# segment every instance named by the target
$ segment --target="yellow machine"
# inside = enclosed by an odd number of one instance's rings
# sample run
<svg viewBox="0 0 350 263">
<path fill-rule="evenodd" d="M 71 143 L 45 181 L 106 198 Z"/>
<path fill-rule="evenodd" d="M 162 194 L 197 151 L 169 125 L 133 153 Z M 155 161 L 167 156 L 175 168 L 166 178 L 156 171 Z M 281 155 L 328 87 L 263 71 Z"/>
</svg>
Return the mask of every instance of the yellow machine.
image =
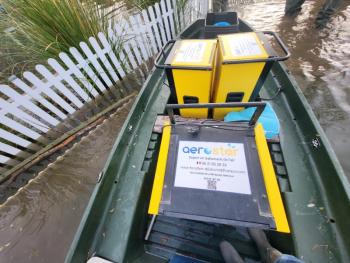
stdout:
<svg viewBox="0 0 350 263">
<path fill-rule="evenodd" d="M 210 102 L 211 91 L 214 75 L 216 47 L 217 41 L 213 39 L 212 40 L 202 39 L 200 40 L 180 40 L 176 41 L 168 57 L 165 62 L 165 65 L 168 71 L 167 73 L 170 87 L 174 98 L 176 98 L 178 104 L 199 103 L 206 103 Z M 204 118 L 208 117 L 208 109 L 180 109 L 180 115 L 184 117 Z"/>
<path fill-rule="evenodd" d="M 261 77 L 266 63 L 262 60 L 267 59 L 269 56 L 257 34 L 253 32 L 248 33 L 240 33 L 218 36 L 217 69 L 213 91 L 213 102 L 219 103 L 232 102 L 247 102 L 253 100 L 252 94 L 256 94 L 256 89 L 261 89 L 262 83 L 257 84 L 260 77 Z M 220 120 L 231 110 L 224 108 L 222 109 L 215 109 L 213 113 L 214 119 Z"/>
</svg>

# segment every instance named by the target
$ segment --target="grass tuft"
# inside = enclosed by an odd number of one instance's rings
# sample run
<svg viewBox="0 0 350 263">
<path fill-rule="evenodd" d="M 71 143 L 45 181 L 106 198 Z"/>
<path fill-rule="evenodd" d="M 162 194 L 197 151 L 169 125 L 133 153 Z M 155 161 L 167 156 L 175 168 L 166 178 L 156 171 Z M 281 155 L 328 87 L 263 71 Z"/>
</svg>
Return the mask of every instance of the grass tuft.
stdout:
<svg viewBox="0 0 350 263">
<path fill-rule="evenodd" d="M 23 68 L 30 69 L 36 64 L 45 62 L 49 58 L 56 58 L 60 52 L 68 52 L 70 47 L 78 47 L 81 41 L 87 42 L 89 37 L 97 37 L 98 32 L 103 32 L 107 35 L 109 19 L 113 14 L 107 13 L 101 5 L 91 0 L 86 0 L 82 2 L 79 0 L 4 0 L 0 1 L 5 11 L 0 14 L 0 35 L 2 39 L 0 46 L 0 70 L 3 74 L 7 74 L 18 71 Z"/>
</svg>

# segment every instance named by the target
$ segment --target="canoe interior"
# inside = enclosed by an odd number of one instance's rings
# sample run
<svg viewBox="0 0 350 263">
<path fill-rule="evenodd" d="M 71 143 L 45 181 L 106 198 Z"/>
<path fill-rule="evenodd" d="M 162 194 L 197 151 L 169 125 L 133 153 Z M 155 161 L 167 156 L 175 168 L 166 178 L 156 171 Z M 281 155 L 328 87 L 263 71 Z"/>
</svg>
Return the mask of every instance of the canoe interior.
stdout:
<svg viewBox="0 0 350 263">
<path fill-rule="evenodd" d="M 224 239 L 231 241 L 248 262 L 259 262 L 257 250 L 244 229 L 163 217 L 158 217 L 148 242 L 144 239 L 149 220 L 147 212 L 161 135 L 151 132 L 157 116 L 164 113 L 164 109 L 170 94 L 169 88 L 164 84 L 165 76 L 162 70 L 154 69 L 139 95 L 115 143 L 101 179 L 95 188 L 65 262 L 84 262 L 93 255 L 115 262 L 164 262 L 175 253 L 183 254 L 212 262 L 222 262 L 217 243 Z M 350 230 L 348 217 L 350 213 L 349 184 L 330 145 L 309 106 L 297 85 L 283 64 L 276 63 L 268 77 L 260 94 L 262 98 L 275 98 L 270 101 L 281 123 L 280 143 L 269 143 L 270 150 L 275 166 L 292 233 L 290 235 L 270 232 L 269 237 L 272 244 L 283 252 L 294 254 L 306 262 L 350 262 L 349 252 L 350 248 Z M 200 37 L 200 21 L 190 29 L 185 30 L 181 37 Z M 252 31 L 248 25 L 240 21 L 240 31 Z M 274 96 L 279 87 L 283 88 L 278 96 Z"/>
</svg>

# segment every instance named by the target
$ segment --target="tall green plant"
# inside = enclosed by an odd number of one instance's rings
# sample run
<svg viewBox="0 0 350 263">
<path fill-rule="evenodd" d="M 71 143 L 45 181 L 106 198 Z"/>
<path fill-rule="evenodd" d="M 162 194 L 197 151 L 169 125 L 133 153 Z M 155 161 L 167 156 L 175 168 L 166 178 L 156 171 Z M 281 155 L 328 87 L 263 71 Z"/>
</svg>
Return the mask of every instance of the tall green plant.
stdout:
<svg viewBox="0 0 350 263">
<path fill-rule="evenodd" d="M 0 29 L 7 26 L 16 28 L 13 33 L 1 36 L 3 40 L 0 47 L 0 56 L 4 57 L 5 63 L 14 62 L 12 57 L 16 57 L 19 64 L 26 63 L 30 65 L 34 65 L 42 62 L 51 57 L 56 57 L 61 52 L 68 52 L 70 47 L 78 47 L 81 41 L 87 41 L 90 36 L 96 37 L 99 32 L 103 32 L 107 34 L 110 14 L 106 14 L 103 8 L 91 0 L 86 0 L 82 2 L 79 0 L 4 0 L 0 1 L 5 8 L 6 14 L 1 15 L 3 19 L 0 19 Z M 15 63 L 9 66 L 16 66 Z"/>
<path fill-rule="evenodd" d="M 123 1 L 130 10 L 135 9 L 139 11 L 140 11 L 147 8 L 148 7 L 155 4 L 156 3 L 160 1 L 161 0 L 123 0 Z M 119 0 L 115 0 L 117 1 Z"/>
</svg>

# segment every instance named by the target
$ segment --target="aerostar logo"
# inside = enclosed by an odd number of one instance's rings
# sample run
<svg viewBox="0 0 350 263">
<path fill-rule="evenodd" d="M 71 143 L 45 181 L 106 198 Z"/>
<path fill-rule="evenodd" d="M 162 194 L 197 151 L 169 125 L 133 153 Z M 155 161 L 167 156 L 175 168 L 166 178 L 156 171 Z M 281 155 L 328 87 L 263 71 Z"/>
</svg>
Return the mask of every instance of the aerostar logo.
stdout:
<svg viewBox="0 0 350 263">
<path fill-rule="evenodd" d="M 219 147 L 209 147 L 211 148 L 203 147 L 192 147 L 184 146 L 182 149 L 183 153 L 190 154 L 202 154 L 218 156 L 231 156 L 229 157 L 235 156 L 237 155 L 238 149 L 233 145 L 229 143 L 228 143 L 226 147 L 223 146 Z"/>
</svg>

